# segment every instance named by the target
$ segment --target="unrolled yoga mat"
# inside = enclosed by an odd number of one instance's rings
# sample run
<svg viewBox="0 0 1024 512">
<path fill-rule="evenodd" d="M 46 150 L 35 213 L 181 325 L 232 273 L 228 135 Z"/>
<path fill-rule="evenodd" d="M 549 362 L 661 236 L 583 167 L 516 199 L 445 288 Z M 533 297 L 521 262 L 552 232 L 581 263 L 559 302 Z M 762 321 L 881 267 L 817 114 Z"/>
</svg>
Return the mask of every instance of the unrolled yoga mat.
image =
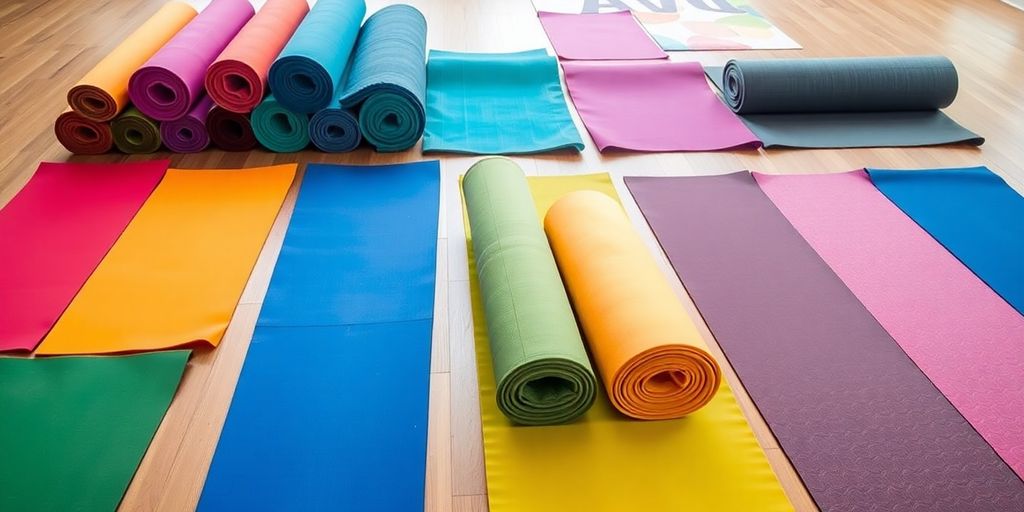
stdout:
<svg viewBox="0 0 1024 512">
<path fill-rule="evenodd" d="M 325 152 L 347 152 L 355 150 L 362 140 L 359 125 L 359 121 L 353 111 L 342 107 L 340 101 L 342 90 L 338 89 L 337 96 L 328 107 L 321 110 L 309 117 L 308 128 L 309 138 L 316 147 Z"/>
<path fill-rule="evenodd" d="M 463 187 L 467 216 L 473 232 L 474 253 L 478 254 L 476 271 L 484 296 L 486 323 L 491 346 L 498 407 L 512 422 L 524 425 L 547 425 L 571 422 L 586 412 L 594 402 L 597 390 L 597 378 L 589 360 L 552 252 L 538 216 L 523 172 L 513 161 L 502 158 L 480 160 L 468 170 L 463 181 Z"/>
<path fill-rule="evenodd" d="M 309 10 L 307 0 L 268 0 L 246 24 L 206 71 L 204 83 L 207 94 L 222 108 L 237 113 L 247 113 L 252 111 L 266 95 L 267 77 L 271 64 L 284 47 Z"/>
<path fill-rule="evenodd" d="M 113 164 L 41 163 L 34 175 L 25 186 L 0 212 L 0 237 L 5 248 L 0 254 L 0 350 L 32 350 L 55 322 L 163 177 L 168 165 L 167 160 L 135 163 Z"/>
<path fill-rule="evenodd" d="M 278 102 L 272 93 L 254 110 L 250 118 L 251 125 L 255 136 L 261 145 L 273 152 L 283 153 L 300 151 L 310 144 L 309 116 L 290 111 Z"/>
<path fill-rule="evenodd" d="M 767 512 L 793 510 L 726 382 L 708 405 L 684 419 L 649 422 L 634 421 L 615 411 L 599 387 L 595 405 L 580 420 L 572 424 L 546 427 L 515 427 L 497 408 L 494 376 L 480 283 L 474 270 L 473 241 L 467 240 L 469 270 L 489 504 L 492 512 L 589 510 L 598 511 L 654 510 L 726 510 Z M 539 218 L 544 216 L 554 201 L 573 191 L 592 190 L 617 198 L 608 174 L 527 178 Z"/>
<path fill-rule="evenodd" d="M 197 14 L 195 8 L 183 2 L 173 1 L 166 4 L 108 54 L 73 87 L 69 90 L 67 99 L 70 106 L 82 115 L 98 121 L 111 121 L 129 104 L 128 84 L 131 75 L 151 57 Z"/>
<path fill-rule="evenodd" d="M 708 353 L 706 344 L 618 203 L 600 192 L 580 191 L 566 195 L 553 204 L 544 219 L 545 229 L 575 311 L 611 401 L 620 412 L 639 419 L 656 420 L 682 417 L 703 407 L 714 397 L 721 380 L 721 370 L 716 360 Z"/>
<path fill-rule="evenodd" d="M 1024 338 L 1024 318 L 873 186 L 864 170 L 851 173 L 780 176 L 755 174 L 756 181 L 773 202 L 926 375 L 1019 476 L 1024 474 L 1024 452 L 1021 441 L 1024 430 L 1024 393 L 1010 382 L 1018 382 L 1024 374 L 1024 353 L 1020 343 Z"/>
<path fill-rule="evenodd" d="M 360 510 L 403 511 L 422 510 L 424 501 L 430 348 L 434 305 L 439 192 L 438 162 L 370 167 L 309 165 L 220 439 L 198 506 L 199 511 L 242 510 Z"/>
<path fill-rule="evenodd" d="M 342 107 L 352 110 L 359 109 L 359 129 L 368 142 L 381 152 L 402 151 L 413 147 L 423 134 L 425 123 L 424 99 L 426 92 L 426 69 L 425 60 L 427 23 L 422 14 L 412 6 L 400 4 L 386 7 L 369 17 L 362 28 L 355 48 L 344 94 L 340 100 Z"/>
<path fill-rule="evenodd" d="M 0 495 L 0 509 L 10 511 L 116 510 L 175 393 L 189 356 L 188 350 L 117 357 L 70 357 L 34 359 L 0 358 L 0 451 L 0 480 L 4 484 Z"/>
<path fill-rule="evenodd" d="M 716 176 L 672 178 L 626 178 L 626 183 L 682 281 L 737 374 L 821 510 L 946 510 L 969 511 L 1018 510 L 1024 507 L 1024 484 L 945 398 L 770 201 L 747 172 Z"/>
<path fill-rule="evenodd" d="M 111 150 L 114 141 L 109 123 L 94 121 L 83 116 L 72 110 L 67 110 L 58 117 L 54 126 L 56 138 L 70 153 L 85 155 L 102 154 Z"/>
<path fill-rule="evenodd" d="M 206 127 L 207 116 L 215 104 L 209 96 L 203 96 L 189 112 L 186 116 L 174 121 L 166 121 L 160 124 L 161 138 L 169 150 L 179 153 L 192 153 L 201 151 L 207 148 L 210 142 L 210 137 Z"/>
<path fill-rule="evenodd" d="M 215 107 L 207 114 L 206 127 L 212 143 L 219 148 L 226 151 L 247 151 L 255 148 L 258 144 L 256 137 L 251 124 L 249 115 L 229 111 L 220 107 Z"/>
<path fill-rule="evenodd" d="M 285 107 L 297 113 L 310 114 L 327 107 L 338 89 L 345 86 L 341 82 L 359 33 L 359 29 L 366 10 L 364 0 L 318 0 L 271 66 L 267 80 L 272 92 Z"/>
<path fill-rule="evenodd" d="M 676 62 L 646 61 L 642 62 L 563 62 L 567 89 L 583 122 L 601 151 L 611 148 L 644 151 L 707 151 L 742 148 L 755 148 L 761 145 L 757 137 L 716 96 L 708 86 L 701 64 L 694 62 Z"/>
<path fill-rule="evenodd" d="M 630 60 L 665 59 L 669 57 L 639 24 L 631 12 L 627 11 L 604 13 L 574 14 L 539 12 L 538 17 L 559 59 L 578 60 Z"/>
<path fill-rule="evenodd" d="M 868 169 L 869 176 L 877 188 L 1008 302 L 1020 313 L 1024 314 L 1024 238 L 1024 198 L 1004 182 L 1000 177 L 984 167 L 925 170 L 909 172 L 890 170 Z"/>
<path fill-rule="evenodd" d="M 500 54 L 466 53 L 431 50 L 427 67 L 427 118 L 422 151 L 445 151 L 486 154 L 536 153 L 561 149 L 582 150 L 584 146 L 568 110 L 561 87 L 557 62 L 542 49 L 523 52 Z"/>
<path fill-rule="evenodd" d="M 128 87 L 131 102 L 141 111 L 154 119 L 161 121 L 175 120 L 185 116 L 200 98 L 204 91 L 204 81 L 207 69 L 254 13 L 253 6 L 246 0 L 213 0 L 210 4 L 157 52 L 132 74 Z"/>
<path fill-rule="evenodd" d="M 146 154 L 158 151 L 162 144 L 159 124 L 133 106 L 130 106 L 111 122 L 112 137 L 117 148 L 122 152 L 129 154 Z"/>
<path fill-rule="evenodd" d="M 724 100 L 768 147 L 831 148 L 919 146 L 958 143 L 981 145 L 985 139 L 958 124 L 939 110 L 950 105 L 956 97 L 958 86 L 957 70 L 948 58 L 939 56 L 908 57 L 745 60 L 731 60 L 724 69 L 708 67 L 708 75 L 723 94 Z"/>
<path fill-rule="evenodd" d="M 37 355 L 111 353 L 163 349 L 201 343 L 214 347 L 219 343 L 294 176 L 296 164 L 238 170 L 170 170 L 36 351 Z"/>
</svg>

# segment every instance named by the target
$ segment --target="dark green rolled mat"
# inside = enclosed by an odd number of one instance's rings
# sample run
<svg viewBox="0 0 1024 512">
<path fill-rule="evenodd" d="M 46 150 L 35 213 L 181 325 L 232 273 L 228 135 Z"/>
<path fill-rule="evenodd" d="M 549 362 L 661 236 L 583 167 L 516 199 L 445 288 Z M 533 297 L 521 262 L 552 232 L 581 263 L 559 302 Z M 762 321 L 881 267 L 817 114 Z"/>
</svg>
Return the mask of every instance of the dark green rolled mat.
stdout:
<svg viewBox="0 0 1024 512">
<path fill-rule="evenodd" d="M 569 422 L 583 414 L 594 403 L 597 386 L 596 376 L 591 366 L 556 264 L 544 233 L 524 175 L 516 164 L 505 158 L 490 158 L 478 162 L 468 170 L 462 183 L 484 308 L 497 388 L 497 406 L 514 423 L 526 425 L 543 425 Z"/>
<path fill-rule="evenodd" d="M 272 152 L 284 153 L 300 151 L 308 146 L 310 142 L 308 125 L 310 116 L 289 111 L 282 105 L 270 93 L 256 108 L 252 113 L 250 119 L 253 131 L 259 143 Z"/>
<path fill-rule="evenodd" d="M 158 151 L 162 145 L 159 124 L 131 105 L 110 123 L 115 146 L 123 153 L 132 154 L 146 154 Z"/>
<path fill-rule="evenodd" d="M 237 113 L 218 106 L 211 109 L 206 119 L 206 126 L 211 140 L 215 146 L 226 151 L 247 151 L 256 147 L 258 143 L 250 121 L 249 114 Z"/>
</svg>

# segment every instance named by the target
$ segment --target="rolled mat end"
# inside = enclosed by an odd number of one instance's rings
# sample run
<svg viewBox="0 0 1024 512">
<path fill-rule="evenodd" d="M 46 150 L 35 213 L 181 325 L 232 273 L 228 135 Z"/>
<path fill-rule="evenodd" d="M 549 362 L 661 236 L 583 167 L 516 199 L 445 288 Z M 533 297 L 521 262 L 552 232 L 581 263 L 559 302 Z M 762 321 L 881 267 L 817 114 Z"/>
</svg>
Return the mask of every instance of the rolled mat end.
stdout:
<svg viewBox="0 0 1024 512">
<path fill-rule="evenodd" d="M 113 146 L 113 137 L 109 124 L 99 122 L 89 119 L 74 111 L 69 110 L 61 114 L 55 122 L 55 134 L 59 142 L 69 151 L 74 154 L 85 155 L 102 154 L 110 151 Z"/>
<path fill-rule="evenodd" d="M 310 140 L 321 150 L 327 152 L 346 152 L 354 150 L 358 147 L 362 139 L 360 131 L 360 123 L 352 113 L 344 109 L 330 108 L 319 111 L 310 118 L 309 125 Z"/>
<path fill-rule="evenodd" d="M 215 107 L 209 113 L 206 120 L 207 131 L 213 144 L 224 151 L 247 151 L 256 147 L 258 142 L 252 128 L 249 116 L 224 109 L 220 107 Z"/>
<path fill-rule="evenodd" d="M 144 115 L 136 107 L 130 107 L 110 123 L 115 145 L 121 151 L 128 154 L 141 154 L 152 153 L 160 149 L 162 141 L 158 124 Z"/>
<path fill-rule="evenodd" d="M 238 113 L 250 113 L 263 99 L 265 90 L 263 78 L 246 63 L 235 60 L 221 60 L 212 64 L 208 70 L 204 80 L 205 90 L 217 105 L 227 110 Z"/>
<path fill-rule="evenodd" d="M 91 85 L 79 84 L 70 89 L 67 96 L 68 103 L 72 109 L 84 117 L 101 122 L 110 121 L 116 117 L 120 109 L 118 103 L 107 91 Z"/>
<path fill-rule="evenodd" d="M 309 120 L 307 115 L 292 112 L 276 101 L 275 95 L 271 94 L 253 111 L 250 119 L 253 131 L 260 144 L 270 151 L 284 153 L 300 151 L 308 146 L 310 142 L 309 131 Z"/>
</svg>

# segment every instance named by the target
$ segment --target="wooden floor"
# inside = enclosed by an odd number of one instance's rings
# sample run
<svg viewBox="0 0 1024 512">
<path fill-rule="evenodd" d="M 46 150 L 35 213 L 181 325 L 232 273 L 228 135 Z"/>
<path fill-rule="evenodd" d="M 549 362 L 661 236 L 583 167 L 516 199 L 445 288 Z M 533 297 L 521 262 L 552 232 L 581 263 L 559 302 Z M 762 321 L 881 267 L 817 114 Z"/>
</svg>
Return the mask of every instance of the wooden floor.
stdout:
<svg viewBox="0 0 1024 512">
<path fill-rule="evenodd" d="M 751 0 L 752 4 L 805 48 L 801 51 L 675 53 L 673 59 L 719 64 L 732 57 L 854 56 L 924 54 L 947 54 L 960 72 L 960 94 L 947 113 L 989 140 L 982 148 L 940 148 L 745 152 L 599 155 L 590 141 L 584 154 L 515 158 L 531 176 L 610 171 L 636 226 L 642 232 L 694 318 L 700 318 L 671 271 L 621 181 L 622 175 L 696 175 L 749 169 L 770 172 L 846 171 L 867 166 L 901 168 L 987 165 L 1024 193 L 1024 13 L 995 0 Z M 160 6 L 163 0 L 4 0 L 0 9 L 0 206 L 24 185 L 40 160 L 109 162 L 143 160 L 154 157 L 71 157 L 54 139 L 51 123 L 65 108 L 65 92 L 95 63 Z M 487 509 L 465 249 L 456 180 L 477 157 L 441 157 L 444 177 L 439 246 L 437 304 L 433 345 L 426 500 L 428 511 L 482 511 Z M 197 502 L 294 201 L 294 187 L 220 348 L 193 356 L 179 391 L 122 504 L 121 510 L 191 510 Z M 548 46 L 529 0 L 409 0 L 428 17 L 430 48 L 467 51 L 512 51 Z M 259 151 L 236 154 L 211 151 L 196 155 L 169 155 L 175 168 L 232 168 L 290 162 L 322 162 L 378 164 L 422 159 L 418 148 L 399 154 L 376 154 L 365 149 L 345 156 L 313 152 L 279 155 Z M 815 507 L 730 368 L 726 375 L 795 507 L 813 511 Z M 706 328 L 701 326 L 720 361 L 725 361 Z M 369 0 L 370 11 L 391 2 Z"/>
</svg>

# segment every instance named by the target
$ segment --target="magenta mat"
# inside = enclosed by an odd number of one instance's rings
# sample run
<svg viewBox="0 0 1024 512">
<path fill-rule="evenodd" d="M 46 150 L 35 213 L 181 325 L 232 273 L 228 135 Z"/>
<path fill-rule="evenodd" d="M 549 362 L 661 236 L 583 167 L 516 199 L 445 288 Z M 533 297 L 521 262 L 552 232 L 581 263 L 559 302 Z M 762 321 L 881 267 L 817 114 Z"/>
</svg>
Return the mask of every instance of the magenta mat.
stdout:
<svg viewBox="0 0 1024 512">
<path fill-rule="evenodd" d="M 669 57 L 641 26 L 630 11 L 622 11 L 600 14 L 574 14 L 539 12 L 538 17 L 559 59 L 578 60 L 632 60 L 665 59 Z"/>
</svg>

